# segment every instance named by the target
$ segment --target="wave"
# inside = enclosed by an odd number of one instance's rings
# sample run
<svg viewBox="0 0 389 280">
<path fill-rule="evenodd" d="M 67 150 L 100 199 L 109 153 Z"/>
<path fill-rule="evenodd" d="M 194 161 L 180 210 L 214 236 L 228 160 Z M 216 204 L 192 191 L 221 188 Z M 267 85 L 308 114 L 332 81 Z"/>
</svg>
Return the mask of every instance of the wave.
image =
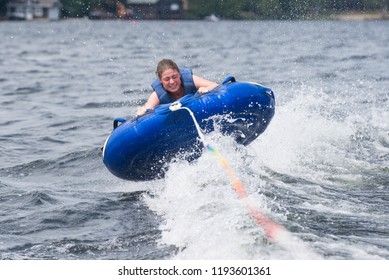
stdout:
<svg viewBox="0 0 389 280">
<path fill-rule="evenodd" d="M 46 174 L 54 174 L 57 170 L 59 173 L 63 173 L 64 169 L 72 169 L 75 171 L 80 168 L 91 167 L 96 161 L 100 159 L 101 153 L 100 148 L 96 148 L 77 152 L 72 152 L 58 158 L 52 159 L 40 159 L 34 160 L 30 162 L 0 169 L 0 176 L 9 177 L 22 177 Z"/>
<path fill-rule="evenodd" d="M 160 236 L 160 231 L 156 229 L 160 219 L 145 207 L 141 200 L 144 192 L 140 191 L 128 193 L 121 192 L 103 193 L 91 191 L 82 197 L 78 191 L 52 190 L 42 189 L 38 191 L 25 191 L 19 190 L 18 194 L 13 193 L 12 197 L 8 197 L 7 203 L 2 203 L 2 211 L 17 211 L 19 215 L 8 215 L 8 219 L 2 219 L 2 226 L 0 233 L 3 241 L 0 245 L 0 259 L 93 259 L 97 258 L 102 259 L 160 259 L 169 257 L 175 249 L 168 246 L 157 246 L 156 241 Z M 143 214 L 134 216 L 134 212 Z"/>
</svg>

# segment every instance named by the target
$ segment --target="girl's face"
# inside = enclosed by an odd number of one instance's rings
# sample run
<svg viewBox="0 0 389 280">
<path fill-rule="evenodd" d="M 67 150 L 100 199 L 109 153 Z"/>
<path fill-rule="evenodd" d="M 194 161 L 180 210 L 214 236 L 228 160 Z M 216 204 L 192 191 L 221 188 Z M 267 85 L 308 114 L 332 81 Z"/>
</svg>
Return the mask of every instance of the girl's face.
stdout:
<svg viewBox="0 0 389 280">
<path fill-rule="evenodd" d="M 163 86 L 166 90 L 170 92 L 175 93 L 179 91 L 181 86 L 181 78 L 180 74 L 177 70 L 173 69 L 166 69 L 162 74 L 160 78 L 160 80 Z"/>
</svg>

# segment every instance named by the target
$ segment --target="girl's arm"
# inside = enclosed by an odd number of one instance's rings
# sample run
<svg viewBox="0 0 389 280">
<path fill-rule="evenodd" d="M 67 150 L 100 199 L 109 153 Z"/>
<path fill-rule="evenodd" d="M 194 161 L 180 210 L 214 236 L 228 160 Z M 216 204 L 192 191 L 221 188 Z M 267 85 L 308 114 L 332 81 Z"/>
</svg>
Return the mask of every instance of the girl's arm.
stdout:
<svg viewBox="0 0 389 280">
<path fill-rule="evenodd" d="M 147 101 L 144 106 L 141 107 L 137 110 L 136 115 L 139 116 L 144 115 L 147 111 L 147 109 L 152 109 L 156 106 L 160 104 L 160 101 L 155 91 L 153 91 L 149 97 Z"/>
<path fill-rule="evenodd" d="M 195 85 L 197 89 L 200 93 L 204 93 L 209 91 L 215 88 L 218 84 L 214 82 L 210 81 L 195 75 L 193 75 L 193 80 Z"/>
</svg>

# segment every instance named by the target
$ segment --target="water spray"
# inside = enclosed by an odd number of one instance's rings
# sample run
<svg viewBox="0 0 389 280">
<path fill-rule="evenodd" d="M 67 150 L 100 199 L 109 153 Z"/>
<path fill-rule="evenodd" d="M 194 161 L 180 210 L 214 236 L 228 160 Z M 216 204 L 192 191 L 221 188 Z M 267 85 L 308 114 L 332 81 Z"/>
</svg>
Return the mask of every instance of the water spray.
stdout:
<svg viewBox="0 0 389 280">
<path fill-rule="evenodd" d="M 269 240 L 273 241 L 293 254 L 296 258 L 307 259 L 320 259 L 320 256 L 313 252 L 300 240 L 294 236 L 281 225 L 273 221 L 258 209 L 249 198 L 245 187 L 242 181 L 236 176 L 226 159 L 223 158 L 219 151 L 207 143 L 204 135 L 193 113 L 189 108 L 185 107 L 178 101 L 175 101 L 169 108 L 171 111 L 184 110 L 188 111 L 193 121 L 200 139 L 205 148 L 217 157 L 221 165 L 227 174 L 232 183 L 233 189 L 244 204 L 253 219 L 258 225 L 262 227 L 265 232 L 266 236 Z"/>
</svg>

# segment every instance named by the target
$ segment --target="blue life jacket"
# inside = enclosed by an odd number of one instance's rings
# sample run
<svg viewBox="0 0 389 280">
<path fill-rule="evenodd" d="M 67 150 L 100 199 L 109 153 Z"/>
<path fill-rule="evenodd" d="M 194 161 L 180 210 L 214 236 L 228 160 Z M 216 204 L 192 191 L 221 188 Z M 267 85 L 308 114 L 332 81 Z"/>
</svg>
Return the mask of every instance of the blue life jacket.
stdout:
<svg viewBox="0 0 389 280">
<path fill-rule="evenodd" d="M 185 94 L 185 95 L 190 94 L 194 94 L 197 90 L 193 80 L 193 76 L 192 71 L 190 68 L 180 68 L 181 80 L 182 85 L 184 86 Z M 154 91 L 156 92 L 161 104 L 165 104 L 174 102 L 175 100 L 163 86 L 159 79 L 156 79 L 151 85 Z"/>
</svg>

